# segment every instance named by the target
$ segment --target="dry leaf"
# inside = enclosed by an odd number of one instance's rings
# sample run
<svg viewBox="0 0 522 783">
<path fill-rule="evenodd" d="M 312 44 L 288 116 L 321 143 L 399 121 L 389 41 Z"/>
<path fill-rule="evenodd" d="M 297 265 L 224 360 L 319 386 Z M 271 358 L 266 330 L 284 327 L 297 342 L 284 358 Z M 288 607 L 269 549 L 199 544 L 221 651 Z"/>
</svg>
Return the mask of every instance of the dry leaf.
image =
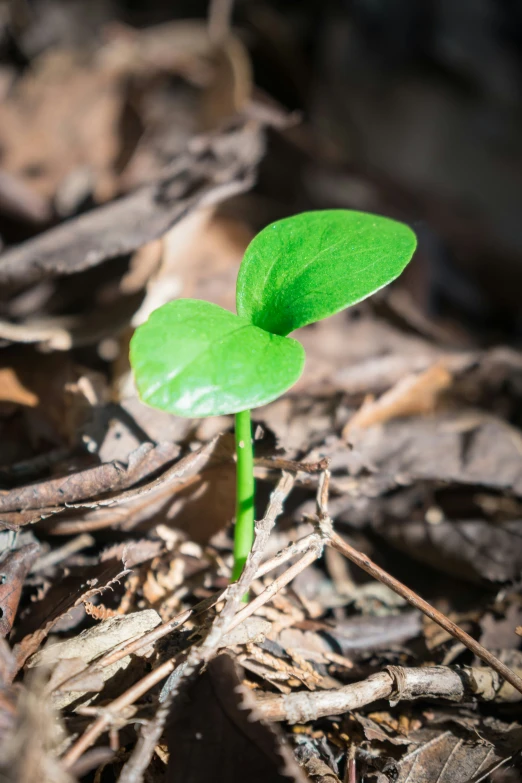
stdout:
<svg viewBox="0 0 522 783">
<path fill-rule="evenodd" d="M 108 259 L 131 253 L 143 245 L 161 236 L 190 211 L 200 206 L 214 204 L 250 188 L 253 184 L 256 167 L 264 151 L 264 143 L 259 122 L 245 121 L 220 134 L 201 138 L 162 171 L 156 182 L 145 186 L 127 196 L 72 219 L 0 254 L 0 283 L 4 286 L 24 286 L 46 278 L 77 273 L 98 265 Z"/>
<path fill-rule="evenodd" d="M 441 393 L 451 385 L 452 376 L 441 364 L 433 366 L 420 374 L 412 374 L 398 382 L 395 386 L 385 393 L 377 400 L 366 400 L 354 416 L 348 421 L 343 430 L 343 438 L 349 438 L 350 433 L 356 429 L 363 429 L 387 422 L 392 419 L 432 413 L 435 408 L 437 401 Z"/>
</svg>

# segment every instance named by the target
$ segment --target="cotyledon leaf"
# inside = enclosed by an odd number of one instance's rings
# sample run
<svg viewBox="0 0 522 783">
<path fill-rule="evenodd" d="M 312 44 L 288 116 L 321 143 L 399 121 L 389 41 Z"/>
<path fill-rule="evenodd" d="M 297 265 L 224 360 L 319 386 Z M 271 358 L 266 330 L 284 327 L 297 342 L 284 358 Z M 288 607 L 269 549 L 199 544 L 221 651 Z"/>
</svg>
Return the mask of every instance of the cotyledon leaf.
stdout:
<svg viewBox="0 0 522 783">
<path fill-rule="evenodd" d="M 415 234 L 404 224 L 384 217 L 348 210 L 324 210 L 304 213 L 275 222 L 264 229 L 253 239 L 246 251 L 237 280 L 237 312 L 257 326 L 278 335 L 286 335 L 298 328 L 322 319 L 362 300 L 398 277 L 411 258 L 416 246 Z"/>
<path fill-rule="evenodd" d="M 301 374 L 305 356 L 303 347 L 295 340 L 270 333 L 255 326 L 250 321 L 209 302 L 189 299 L 179 299 L 165 305 L 153 312 L 146 323 L 138 327 L 131 341 L 130 357 L 140 397 L 148 405 L 185 417 L 202 417 L 234 413 L 262 405 L 276 398 L 294 384 Z"/>
</svg>

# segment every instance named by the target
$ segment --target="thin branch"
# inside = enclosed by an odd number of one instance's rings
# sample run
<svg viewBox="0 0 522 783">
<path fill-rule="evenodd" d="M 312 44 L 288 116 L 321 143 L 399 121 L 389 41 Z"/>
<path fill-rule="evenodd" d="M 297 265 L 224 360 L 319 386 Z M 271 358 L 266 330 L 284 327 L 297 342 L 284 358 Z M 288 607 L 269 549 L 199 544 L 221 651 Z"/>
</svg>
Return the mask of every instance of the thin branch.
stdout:
<svg viewBox="0 0 522 783">
<path fill-rule="evenodd" d="M 144 773 L 150 763 L 154 750 L 160 739 L 161 735 L 169 714 L 171 705 L 173 698 L 172 693 L 165 701 L 160 704 L 153 719 L 143 726 L 135 748 L 131 756 L 124 765 L 118 779 L 118 783 L 142 783 Z"/>
<path fill-rule="evenodd" d="M 263 718 L 270 722 L 285 721 L 292 723 L 303 723 L 328 716 L 344 714 L 348 711 L 358 709 L 381 699 L 393 701 L 429 698 L 445 699 L 457 702 L 488 701 L 498 697 L 503 685 L 501 678 L 489 668 L 473 667 L 452 668 L 440 666 L 416 668 L 408 668 L 389 666 L 383 671 L 373 675 L 363 681 L 347 685 L 339 689 L 329 691 L 301 692 L 284 695 L 269 695 L 257 698 L 257 706 Z M 504 699 L 511 700 L 514 694 L 505 692 Z"/>
<path fill-rule="evenodd" d="M 272 470 L 283 470 L 292 473 L 299 473 L 301 472 L 310 474 L 321 473 L 328 469 L 330 461 L 328 458 L 323 458 L 315 462 L 301 462 L 287 459 L 276 456 L 274 457 L 261 457 L 255 458 L 255 465 Z"/>
<path fill-rule="evenodd" d="M 330 479 L 330 471 L 326 470 L 319 480 L 316 503 L 317 507 L 317 526 L 323 536 L 327 539 L 327 543 L 361 568 L 374 578 L 384 584 L 403 598 L 411 605 L 418 609 L 444 629 L 452 636 L 457 639 L 499 674 L 517 690 L 522 694 L 522 678 L 513 671 L 447 617 L 398 580 L 376 564 L 366 555 L 357 550 L 342 539 L 333 529 L 332 521 L 328 514 L 328 495 Z"/>
<path fill-rule="evenodd" d="M 418 609 L 457 639 L 499 674 L 517 690 L 522 694 L 522 678 L 520 677 L 479 643 L 442 613 L 436 609 L 405 585 L 382 569 L 367 556 L 351 546 L 336 533 L 332 532 L 328 544 L 336 549 L 366 572 L 404 598 L 409 604 Z"/>
<path fill-rule="evenodd" d="M 318 545 L 321 540 L 319 536 L 315 533 L 311 533 L 280 551 L 270 559 L 261 564 L 256 574 L 256 579 L 260 578 L 289 560 L 295 556 L 301 554 Z"/>
<path fill-rule="evenodd" d="M 317 547 L 311 549 L 299 560 L 291 566 L 282 574 L 277 578 L 254 599 L 249 603 L 234 616 L 228 630 L 232 630 L 244 621 L 248 617 L 252 615 L 256 610 L 269 601 L 285 586 L 319 557 L 321 553 L 321 548 Z"/>
</svg>

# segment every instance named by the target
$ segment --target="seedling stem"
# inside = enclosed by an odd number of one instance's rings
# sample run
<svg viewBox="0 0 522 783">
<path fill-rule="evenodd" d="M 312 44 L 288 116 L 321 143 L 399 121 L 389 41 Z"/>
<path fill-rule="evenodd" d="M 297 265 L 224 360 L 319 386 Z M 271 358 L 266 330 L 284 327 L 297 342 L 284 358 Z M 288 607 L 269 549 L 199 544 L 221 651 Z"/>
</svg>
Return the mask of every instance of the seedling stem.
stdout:
<svg viewBox="0 0 522 783">
<path fill-rule="evenodd" d="M 237 462 L 236 483 L 236 517 L 234 541 L 234 562 L 232 576 L 232 581 L 236 581 L 240 576 L 254 541 L 254 487 L 253 464 L 253 451 L 250 410 L 235 413 L 235 435 Z"/>
</svg>

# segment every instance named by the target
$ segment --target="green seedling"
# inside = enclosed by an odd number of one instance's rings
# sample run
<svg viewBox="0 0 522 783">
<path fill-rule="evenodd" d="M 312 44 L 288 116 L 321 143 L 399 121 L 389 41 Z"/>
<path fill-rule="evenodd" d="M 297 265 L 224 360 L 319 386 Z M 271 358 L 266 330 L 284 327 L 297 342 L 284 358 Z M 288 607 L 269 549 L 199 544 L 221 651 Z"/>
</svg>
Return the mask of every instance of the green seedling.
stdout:
<svg viewBox="0 0 522 783">
<path fill-rule="evenodd" d="M 416 246 L 416 236 L 406 225 L 383 217 L 348 210 L 331 210 L 304 213 L 273 223 L 259 233 L 248 246 L 239 271 L 236 288 L 237 315 L 209 302 L 189 299 L 174 300 L 153 312 L 147 322 L 137 329 L 131 341 L 130 358 L 141 400 L 148 405 L 185 417 L 204 417 L 235 413 L 237 480 L 233 581 L 239 578 L 254 539 L 254 479 L 250 410 L 274 400 L 293 385 L 302 374 L 305 358 L 303 345 L 286 335 L 301 327 L 319 321 L 363 300 L 398 277 L 411 258 Z"/>
</svg>

